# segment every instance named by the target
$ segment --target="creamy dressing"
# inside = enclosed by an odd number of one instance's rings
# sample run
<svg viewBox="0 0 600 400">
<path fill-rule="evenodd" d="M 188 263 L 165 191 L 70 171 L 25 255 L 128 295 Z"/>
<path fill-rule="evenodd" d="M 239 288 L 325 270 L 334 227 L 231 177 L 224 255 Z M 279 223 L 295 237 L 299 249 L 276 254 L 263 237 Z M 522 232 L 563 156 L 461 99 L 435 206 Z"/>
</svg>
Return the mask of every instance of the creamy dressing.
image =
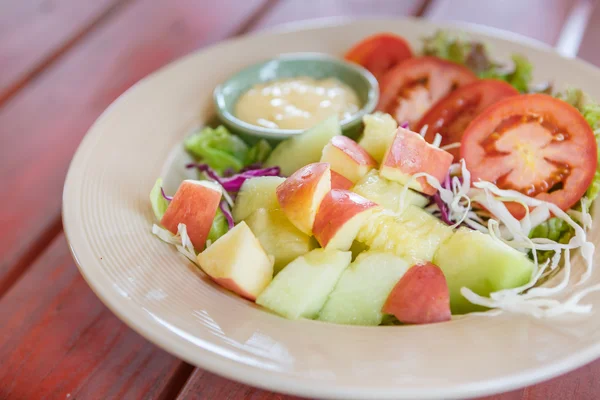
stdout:
<svg viewBox="0 0 600 400">
<path fill-rule="evenodd" d="M 243 121 L 255 125 L 275 129 L 306 129 L 313 126 L 332 115 L 338 115 L 340 120 L 346 119 L 359 110 L 360 102 L 355 92 L 347 85 L 334 78 L 318 80 L 308 77 L 295 77 L 255 85 L 240 97 L 235 106 L 235 116 Z"/>
</svg>

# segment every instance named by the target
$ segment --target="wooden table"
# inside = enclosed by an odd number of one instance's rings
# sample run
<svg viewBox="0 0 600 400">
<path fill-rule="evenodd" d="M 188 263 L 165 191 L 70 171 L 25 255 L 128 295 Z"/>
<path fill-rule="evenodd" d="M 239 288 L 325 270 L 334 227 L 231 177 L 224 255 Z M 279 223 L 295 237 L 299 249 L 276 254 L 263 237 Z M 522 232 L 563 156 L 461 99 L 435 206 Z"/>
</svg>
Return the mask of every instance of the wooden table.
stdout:
<svg viewBox="0 0 600 400">
<path fill-rule="evenodd" d="M 411 15 L 433 20 L 456 20 L 480 23 L 520 33 L 559 47 L 562 51 L 600 65 L 600 6 L 594 8 L 593 0 L 217 0 L 1 0 L 0 5 L 0 269 L 0 398 L 5 399 L 292 399 L 236 383 L 191 366 L 162 351 L 133 332 L 102 305 L 83 280 L 71 258 L 61 226 L 61 196 L 64 177 L 72 155 L 89 126 L 114 99 L 142 77 L 182 55 L 224 39 L 286 22 L 330 16 L 390 16 Z M 600 360 L 564 376 L 525 389 L 491 397 L 495 399 L 600 399 Z"/>
</svg>

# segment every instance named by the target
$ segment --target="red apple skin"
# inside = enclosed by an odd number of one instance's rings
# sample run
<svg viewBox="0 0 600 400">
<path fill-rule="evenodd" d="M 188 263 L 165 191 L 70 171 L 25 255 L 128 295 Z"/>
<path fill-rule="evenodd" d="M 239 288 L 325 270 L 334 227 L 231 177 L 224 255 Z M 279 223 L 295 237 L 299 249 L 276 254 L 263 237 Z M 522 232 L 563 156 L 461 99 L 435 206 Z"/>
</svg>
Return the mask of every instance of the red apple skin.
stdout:
<svg viewBox="0 0 600 400">
<path fill-rule="evenodd" d="M 241 296 L 242 297 L 254 302 L 256 300 L 257 296 L 250 293 L 246 291 L 237 284 L 233 279 L 229 278 L 212 278 L 215 283 Z"/>
<path fill-rule="evenodd" d="M 276 188 L 276 194 L 281 208 L 284 213 L 293 224 L 305 233 L 310 234 L 316 212 L 321 199 L 319 196 L 324 196 L 331 189 L 330 166 L 328 163 L 319 162 L 306 165 L 295 172 Z M 324 179 L 328 180 L 327 185 L 322 193 L 318 193 L 319 184 Z"/>
<path fill-rule="evenodd" d="M 161 225 L 175 235 L 178 230 L 178 224 L 182 223 L 186 225 L 188 235 L 194 247 L 200 250 L 204 248 L 214 218 L 221 199 L 221 193 L 206 186 L 188 181 L 183 181 L 179 187 L 161 220 Z"/>
<path fill-rule="evenodd" d="M 349 190 L 353 185 L 352 181 L 351 181 L 340 174 L 332 170 L 331 173 L 331 188 L 334 189 Z"/>
<path fill-rule="evenodd" d="M 393 314 L 400 322 L 412 324 L 426 324 L 447 321 L 451 319 L 449 291 L 445 277 L 441 269 L 432 263 L 425 263 L 412 266 L 402 277 L 392 290 L 382 309 L 382 313 Z"/>
<path fill-rule="evenodd" d="M 453 161 L 453 156 L 446 151 L 431 145 L 424 140 L 419 134 L 400 127 L 397 131 L 393 141 L 384 158 L 382 165 L 382 169 L 387 167 L 397 169 L 402 173 L 406 175 L 413 175 L 417 173 L 424 172 L 429 174 L 436 178 L 438 181 L 443 182 Z M 431 195 L 435 194 L 437 190 L 427 183 L 426 177 L 421 177 L 416 180 L 421 186 L 421 192 L 427 195 Z"/>
<path fill-rule="evenodd" d="M 377 204 L 355 193 L 345 190 L 333 189 L 323 198 L 316 216 L 313 231 L 315 237 L 321 246 L 325 247 L 338 231 L 342 228 L 345 223 L 358 214 L 377 206 Z"/>
<path fill-rule="evenodd" d="M 345 136 L 334 136 L 330 142 L 332 146 L 340 150 L 347 156 L 355 163 L 359 165 L 363 165 L 367 166 L 376 167 L 377 166 L 377 162 L 366 150 L 353 140 Z"/>
</svg>

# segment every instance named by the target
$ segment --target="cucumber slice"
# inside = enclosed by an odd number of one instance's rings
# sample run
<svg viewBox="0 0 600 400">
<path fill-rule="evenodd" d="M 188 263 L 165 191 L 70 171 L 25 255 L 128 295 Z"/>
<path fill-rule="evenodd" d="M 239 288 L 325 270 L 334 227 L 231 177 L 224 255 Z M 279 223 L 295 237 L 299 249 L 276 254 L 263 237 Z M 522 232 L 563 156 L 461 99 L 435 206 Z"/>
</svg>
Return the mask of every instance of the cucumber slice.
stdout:
<svg viewBox="0 0 600 400">
<path fill-rule="evenodd" d="M 486 296 L 495 291 L 517 287 L 527 283 L 531 277 L 534 265 L 526 255 L 478 231 L 460 228 L 451 238 L 440 246 L 434 258 L 433 262 L 441 268 L 444 273 L 449 287 L 451 308 L 453 314 L 461 314 L 483 309 L 481 307 L 473 305 L 460 294 L 461 287 L 467 287 L 479 295 Z"/>
<path fill-rule="evenodd" d="M 281 177 L 265 176 L 267 177 L 258 177 L 246 180 L 242 185 L 236 197 L 232 212 L 235 223 L 245 219 L 258 209 L 263 208 L 269 210 L 278 209 L 279 205 L 276 194 L 276 188 L 286 179 Z"/>
<path fill-rule="evenodd" d="M 266 252 L 270 255 L 274 257 L 275 262 L 274 267 L 274 274 L 276 274 L 285 266 L 298 257 L 305 254 L 317 246 L 316 241 L 296 228 L 287 218 L 281 210 L 269 210 L 261 208 L 250 215 L 245 221 L 257 238 Z"/>
<path fill-rule="evenodd" d="M 359 255 L 355 261 L 345 270 L 333 291 L 319 314 L 318 320 L 342 324 L 357 325 L 369 325 L 376 326 L 382 323 L 383 315 L 381 311 L 384 304 L 394 286 L 409 268 L 408 262 L 392 254 L 376 252 L 366 252 Z"/>
<path fill-rule="evenodd" d="M 307 130 L 298 136 L 294 136 L 278 144 L 269 157 L 266 162 L 266 166 L 279 166 L 284 176 L 290 176 L 297 170 L 305 165 L 319 161 L 321 157 L 323 149 L 333 136 L 342 135 L 337 116 L 332 116 L 314 127 Z"/>
<path fill-rule="evenodd" d="M 327 300 L 329 294 L 334 288 L 340 276 L 350 263 L 352 253 L 335 250 L 315 249 L 291 262 L 278 274 L 257 299 L 256 303 L 289 319 L 308 318 L 315 318 Z"/>
</svg>

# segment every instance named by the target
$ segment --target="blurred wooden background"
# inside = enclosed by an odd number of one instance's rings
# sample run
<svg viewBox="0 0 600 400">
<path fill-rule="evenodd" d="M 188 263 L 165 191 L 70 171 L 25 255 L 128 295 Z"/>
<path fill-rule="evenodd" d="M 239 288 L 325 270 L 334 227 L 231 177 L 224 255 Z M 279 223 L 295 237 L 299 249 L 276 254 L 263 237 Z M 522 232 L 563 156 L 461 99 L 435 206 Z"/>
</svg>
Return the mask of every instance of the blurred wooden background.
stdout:
<svg viewBox="0 0 600 400">
<path fill-rule="evenodd" d="M 482 24 L 523 34 L 557 47 L 563 54 L 580 57 L 600 67 L 600 7 L 592 0 L 195 0 L 0 0 L 0 198 L 2 202 L 0 209 L 0 399 L 289 399 L 293 397 L 270 393 L 232 382 L 186 364 L 149 343 L 128 328 L 101 304 L 81 277 L 69 253 L 61 225 L 61 193 L 65 174 L 73 153 L 90 125 L 114 99 L 145 75 L 183 55 L 226 38 L 289 22 L 322 17 L 417 16 L 434 21 L 453 20 Z M 535 399 L 539 400 L 600 399 L 600 360 L 573 372 L 539 385 L 489 398 L 497 400 Z"/>
</svg>

